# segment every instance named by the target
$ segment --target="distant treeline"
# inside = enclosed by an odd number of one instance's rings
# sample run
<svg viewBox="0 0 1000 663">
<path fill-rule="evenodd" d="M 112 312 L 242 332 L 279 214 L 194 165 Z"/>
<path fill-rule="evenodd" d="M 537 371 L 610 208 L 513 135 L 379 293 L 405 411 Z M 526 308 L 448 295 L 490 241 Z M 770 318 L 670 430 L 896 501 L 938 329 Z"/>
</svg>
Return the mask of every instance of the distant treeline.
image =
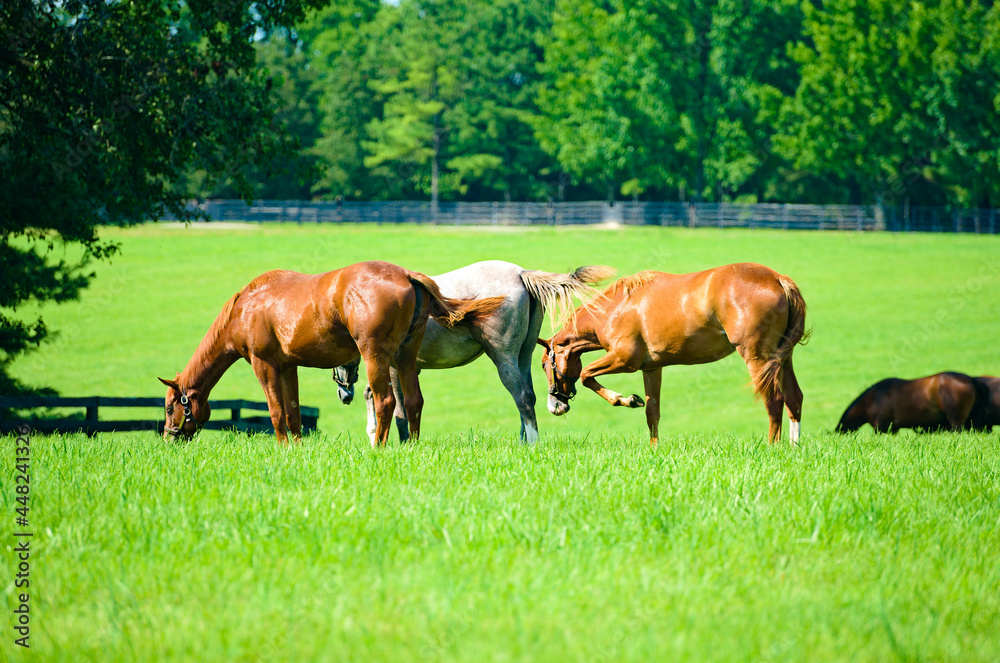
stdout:
<svg viewBox="0 0 1000 663">
<path fill-rule="evenodd" d="M 1000 9 L 991 2 L 886 0 L 714 0 L 404 0 L 397 5 L 373 0 L 348 0 L 313 13 L 296 30 L 278 32 L 257 43 L 257 56 L 284 100 L 282 116 L 303 149 L 290 171 L 250 173 L 259 198 L 374 200 L 437 198 L 450 201 L 615 199 L 909 205 L 1000 207 Z M 198 171 L 191 171 L 185 184 L 193 197 L 228 197 L 234 192 L 225 185 L 209 187 Z"/>
</svg>

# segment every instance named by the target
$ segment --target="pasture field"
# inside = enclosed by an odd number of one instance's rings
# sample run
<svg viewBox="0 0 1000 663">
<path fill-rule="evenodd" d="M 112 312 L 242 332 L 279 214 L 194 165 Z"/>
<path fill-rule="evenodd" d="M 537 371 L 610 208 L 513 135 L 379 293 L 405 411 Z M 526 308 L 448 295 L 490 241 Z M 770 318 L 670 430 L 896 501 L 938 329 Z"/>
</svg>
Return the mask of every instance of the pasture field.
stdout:
<svg viewBox="0 0 1000 663">
<path fill-rule="evenodd" d="M 795 351 L 795 365 L 805 396 L 802 445 L 767 446 L 764 406 L 753 398 L 741 360 L 665 370 L 660 449 L 649 450 L 643 412 L 611 407 L 583 389 L 566 417 L 554 418 L 544 408 L 544 376 L 534 362 L 541 442 L 529 448 L 516 441 L 517 414 L 487 358 L 455 370 L 421 373 L 426 402 L 419 443 L 368 449 L 362 402 L 340 406 L 328 371 L 300 370 L 301 402 L 321 408 L 320 431 L 296 447 L 278 448 L 272 437 L 205 432 L 186 445 L 168 444 L 150 434 L 35 436 L 31 443 L 31 650 L 14 646 L 11 613 L 17 602 L 12 569 L 15 495 L 13 438 L 6 438 L 0 462 L 1 605 L 6 606 L 0 658 L 14 660 L 721 660 L 996 661 L 1000 652 L 1000 435 L 984 434 L 832 435 L 841 410 L 863 389 L 883 376 L 915 377 L 947 369 L 975 374 L 1000 374 L 1000 237 L 627 228 L 466 229 L 449 227 L 261 226 L 208 229 L 152 225 L 105 233 L 124 247 L 80 301 L 44 311 L 61 338 L 15 364 L 17 378 L 57 388 L 63 395 L 149 396 L 164 392 L 155 378 L 179 371 L 228 297 L 256 275 L 274 267 L 316 272 L 367 259 L 385 259 L 432 275 L 490 257 L 563 272 L 584 264 L 610 264 L 623 275 L 644 269 L 684 272 L 742 260 L 764 263 L 796 279 L 808 304 L 812 341 Z M 264 399 L 249 366 L 238 362 L 212 393 L 214 398 Z M 605 384 L 626 393 L 642 391 L 640 376 L 611 376 Z"/>
</svg>

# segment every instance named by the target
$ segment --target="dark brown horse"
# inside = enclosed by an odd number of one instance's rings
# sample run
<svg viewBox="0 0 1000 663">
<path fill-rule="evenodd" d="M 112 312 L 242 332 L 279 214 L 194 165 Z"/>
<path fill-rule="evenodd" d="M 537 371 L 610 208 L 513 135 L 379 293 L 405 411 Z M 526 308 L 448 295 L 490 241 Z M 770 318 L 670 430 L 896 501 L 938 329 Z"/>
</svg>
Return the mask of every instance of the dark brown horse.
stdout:
<svg viewBox="0 0 1000 663">
<path fill-rule="evenodd" d="M 989 376 L 982 376 L 973 378 L 977 393 L 977 397 L 969 418 L 969 426 L 975 430 L 989 431 L 995 426 L 1000 426 L 1000 378 Z"/>
<path fill-rule="evenodd" d="M 913 380 L 894 378 L 884 379 L 869 387 L 850 404 L 843 414 L 835 430 L 839 432 L 852 432 L 869 423 L 879 433 L 896 432 L 902 428 L 931 431 L 942 430 L 958 430 L 974 426 L 971 416 L 976 409 L 977 428 L 986 428 L 989 421 L 995 419 L 998 410 L 990 405 L 990 381 L 997 378 L 974 378 L 958 372 L 944 372 Z"/>
<path fill-rule="evenodd" d="M 806 305 L 794 281 L 760 264 L 740 263 L 684 275 L 647 271 L 618 280 L 593 302 L 576 310 L 574 319 L 548 341 L 538 340 L 545 349 L 542 360 L 549 383 L 549 411 L 558 416 L 567 412 L 577 379 L 614 406 L 643 407 L 643 400 L 637 394 L 626 398 L 600 385 L 595 378 L 600 375 L 642 371 L 647 401 L 645 405 L 651 445 L 657 446 L 662 367 L 715 362 L 737 350 L 748 366 L 755 391 L 763 397 L 770 421 L 769 440 L 773 443 L 780 440 L 782 409 L 786 404 L 790 417 L 790 438 L 793 443 L 799 439 L 802 396 L 793 370 L 791 354 L 796 344 L 803 342 Z M 608 354 L 582 368 L 581 353 L 604 349 Z"/>
<path fill-rule="evenodd" d="M 386 262 L 372 260 L 315 276 L 288 271 L 270 271 L 256 278 L 227 302 L 183 371 L 173 380 L 159 379 L 167 386 L 165 435 L 190 437 L 210 416 L 207 396 L 226 370 L 242 356 L 251 365 L 265 393 L 272 422 L 279 442 L 286 443 L 288 430 L 297 441 L 301 435 L 297 367 L 334 368 L 360 356 L 364 359 L 368 378 L 374 392 L 376 423 L 371 445 L 385 444 L 395 404 L 389 376 L 390 364 L 396 367 L 413 436 L 417 436 L 423 402 L 417 377 L 416 356 L 429 316 L 449 327 L 464 318 L 490 314 L 503 302 L 502 297 L 470 301 L 443 298 L 433 279 Z"/>
</svg>

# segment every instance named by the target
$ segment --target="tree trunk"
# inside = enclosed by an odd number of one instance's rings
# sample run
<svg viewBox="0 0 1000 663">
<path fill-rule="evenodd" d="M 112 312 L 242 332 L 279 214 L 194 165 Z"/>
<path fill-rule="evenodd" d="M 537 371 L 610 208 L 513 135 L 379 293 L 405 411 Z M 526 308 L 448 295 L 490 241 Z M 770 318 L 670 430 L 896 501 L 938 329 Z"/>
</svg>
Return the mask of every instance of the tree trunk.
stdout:
<svg viewBox="0 0 1000 663">
<path fill-rule="evenodd" d="M 436 217 L 438 212 L 439 188 L 439 160 L 441 143 L 440 128 L 440 113 L 434 115 L 433 152 L 431 167 L 431 209 L 432 217 Z"/>
</svg>

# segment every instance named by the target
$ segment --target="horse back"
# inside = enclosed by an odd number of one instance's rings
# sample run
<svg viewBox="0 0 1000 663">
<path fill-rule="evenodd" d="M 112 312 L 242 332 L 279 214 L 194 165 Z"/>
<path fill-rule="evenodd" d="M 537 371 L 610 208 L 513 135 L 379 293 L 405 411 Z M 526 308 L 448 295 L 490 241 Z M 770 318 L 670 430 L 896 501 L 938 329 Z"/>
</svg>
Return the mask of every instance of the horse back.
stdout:
<svg viewBox="0 0 1000 663">
<path fill-rule="evenodd" d="M 319 274 L 306 274 L 284 271 L 269 272 L 252 281 L 242 292 L 235 305 L 239 318 L 237 345 L 242 347 L 244 352 L 283 363 L 290 360 L 300 365 L 329 368 L 349 362 L 358 355 L 357 338 L 375 338 L 377 328 L 386 336 L 389 327 L 408 329 L 416 306 L 416 298 L 405 269 L 389 263 L 370 261 Z"/>
<path fill-rule="evenodd" d="M 647 271 L 622 278 L 610 286 L 596 302 L 604 310 L 596 318 L 598 337 L 605 349 L 634 347 L 629 352 L 645 351 L 651 362 L 660 365 L 705 363 L 715 361 L 732 353 L 753 330 L 759 329 L 763 321 L 770 320 L 784 332 L 788 318 L 788 301 L 778 273 L 767 267 L 753 263 L 739 263 L 686 274 Z"/>
<path fill-rule="evenodd" d="M 882 396 L 879 400 L 880 408 L 887 413 L 891 411 L 891 420 L 895 428 L 921 428 L 932 429 L 948 427 L 954 422 L 958 425 L 964 424 L 975 398 L 975 391 L 971 379 L 962 373 L 944 372 L 912 380 L 892 379 L 884 381 L 885 385 Z"/>
</svg>

